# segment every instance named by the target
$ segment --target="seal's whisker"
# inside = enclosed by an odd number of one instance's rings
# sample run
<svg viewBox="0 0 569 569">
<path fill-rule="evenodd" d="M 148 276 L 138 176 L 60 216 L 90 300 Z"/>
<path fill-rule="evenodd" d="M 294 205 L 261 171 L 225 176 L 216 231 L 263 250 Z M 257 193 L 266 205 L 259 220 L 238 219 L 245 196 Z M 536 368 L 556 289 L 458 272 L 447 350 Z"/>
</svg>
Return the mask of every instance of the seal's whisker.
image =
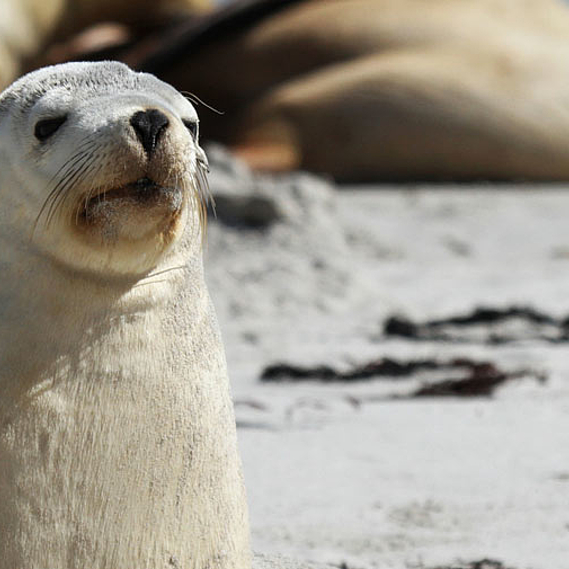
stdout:
<svg viewBox="0 0 569 569">
<path fill-rule="evenodd" d="M 67 174 L 76 162 L 92 150 L 94 146 L 94 142 L 91 137 L 85 137 L 82 143 L 77 147 L 76 152 L 69 157 L 56 172 L 49 181 L 48 187 L 52 185 L 57 180 L 59 181 L 49 194 L 47 200 L 56 191 L 61 181 Z"/>
<path fill-rule="evenodd" d="M 167 279 L 147 280 L 173 271 L 183 270 L 188 268 L 188 264 L 183 264 L 185 265 L 180 265 L 171 267 L 158 271 L 149 274 L 143 278 L 135 285 L 131 288 L 134 288 L 145 285 L 162 283 L 163 282 L 168 282 Z"/>
<path fill-rule="evenodd" d="M 207 208 L 210 203 L 215 207 L 213 197 L 210 191 L 209 184 L 205 167 L 198 162 L 197 164 L 195 180 L 194 184 L 197 203 L 198 213 L 202 230 L 202 242 L 204 241 L 207 228 Z"/>
<path fill-rule="evenodd" d="M 81 180 L 86 166 L 90 161 L 92 157 L 92 153 L 89 153 L 88 155 L 77 161 L 76 166 L 64 179 L 62 184 L 54 197 L 51 201 L 48 211 L 46 221 L 46 226 L 49 226 L 53 217 L 61 205 L 64 201 L 70 187 Z"/>
<path fill-rule="evenodd" d="M 99 161 L 96 165 L 90 164 L 86 170 L 84 176 L 91 175 L 93 179 L 96 179 L 97 174 L 100 172 L 104 165 L 104 161 Z M 99 187 L 92 183 L 89 189 L 85 194 L 84 201 L 84 209 L 86 213 L 89 201 L 92 197 L 94 191 Z M 79 216 L 81 213 L 80 207 L 76 207 L 75 224 L 78 225 L 79 223 Z"/>
<path fill-rule="evenodd" d="M 89 146 L 94 143 L 93 136 L 86 136 L 83 140 L 77 147 L 75 153 L 67 159 L 51 178 L 47 185 L 48 187 L 52 185 L 54 181 L 58 179 L 64 170 L 77 158 L 85 152 L 89 150 Z"/>
<path fill-rule="evenodd" d="M 206 166 L 199 161 L 197 164 L 197 171 L 199 183 L 199 190 L 200 194 L 206 202 L 212 198 L 209 186 L 209 182 L 207 176 L 208 171 Z"/>
<path fill-rule="evenodd" d="M 188 91 L 181 91 L 182 95 L 193 104 L 200 104 L 215 113 L 219 115 L 223 115 L 226 113 L 223 111 L 221 111 L 210 105 L 201 99 L 195 94 Z"/>
<path fill-rule="evenodd" d="M 146 276 L 144 278 L 140 279 L 142 281 L 152 277 L 158 276 L 172 271 L 185 269 L 188 268 L 188 264 L 182 264 L 184 265 L 179 265 L 171 267 L 158 271 L 150 273 Z"/>
<path fill-rule="evenodd" d="M 36 217 L 32 231 L 32 239 L 39 222 L 43 214 L 47 211 L 46 222 L 47 227 L 52 214 L 53 205 L 62 191 L 65 191 L 66 184 L 69 178 L 77 169 L 78 163 L 85 163 L 88 157 L 92 155 L 93 148 L 86 148 L 70 157 L 58 171 L 60 175 L 63 171 L 63 175 L 59 180 L 55 186 L 50 192 L 44 201 Z M 58 174 L 57 174 L 52 179 L 54 182 Z"/>
<path fill-rule="evenodd" d="M 132 286 L 133 289 L 138 287 L 147 285 L 163 283 L 164 282 L 169 282 L 165 279 L 157 279 L 159 280 L 144 282 L 140 282 L 137 284 Z"/>
<path fill-rule="evenodd" d="M 98 161 L 93 163 L 92 156 L 90 156 L 89 162 L 86 168 L 83 169 L 77 179 L 72 182 L 74 185 L 83 183 L 86 178 L 90 176 L 92 179 L 96 179 L 96 174 L 102 169 L 102 163 Z M 86 207 L 89 199 L 98 186 L 91 184 L 86 196 L 85 207 Z M 64 194 L 58 207 L 63 207 L 64 202 L 69 196 L 70 194 L 67 190 Z M 76 225 L 78 222 L 79 208 L 76 208 Z"/>
<path fill-rule="evenodd" d="M 196 185 L 192 179 L 189 183 L 185 181 L 192 178 L 188 178 L 187 169 L 183 173 L 182 186 L 184 194 L 188 196 L 188 207 L 197 214 L 197 224 L 198 232 L 203 232 L 203 220 L 199 205 L 200 199 Z M 195 218 L 193 218 L 193 222 L 195 222 Z M 202 235 L 202 241 L 203 239 L 203 233 Z M 194 231 L 195 227 L 193 227 Z"/>
<path fill-rule="evenodd" d="M 94 153 L 93 150 L 84 158 L 78 161 L 77 167 L 69 173 L 57 194 L 51 202 L 46 221 L 49 226 L 53 217 L 60 208 L 62 207 L 69 195 L 69 191 L 71 187 L 82 182 L 87 175 L 92 171 L 92 158 Z"/>
<path fill-rule="evenodd" d="M 58 182 L 48 195 L 40 211 L 40 215 L 47 204 L 57 192 L 62 184 L 63 184 L 71 169 L 73 169 L 77 162 L 88 154 L 89 149 L 78 152 L 68 159 L 60 169 L 59 169 L 50 182 L 50 184 L 59 178 Z M 63 175 L 61 178 L 61 173 Z"/>
<path fill-rule="evenodd" d="M 52 202 L 56 200 L 62 192 L 63 192 L 67 189 L 69 181 L 73 179 L 76 174 L 82 170 L 83 164 L 87 163 L 90 153 L 84 153 L 81 157 L 74 161 L 66 171 L 64 175 L 60 180 L 58 184 L 54 189 L 50 196 Z"/>
</svg>

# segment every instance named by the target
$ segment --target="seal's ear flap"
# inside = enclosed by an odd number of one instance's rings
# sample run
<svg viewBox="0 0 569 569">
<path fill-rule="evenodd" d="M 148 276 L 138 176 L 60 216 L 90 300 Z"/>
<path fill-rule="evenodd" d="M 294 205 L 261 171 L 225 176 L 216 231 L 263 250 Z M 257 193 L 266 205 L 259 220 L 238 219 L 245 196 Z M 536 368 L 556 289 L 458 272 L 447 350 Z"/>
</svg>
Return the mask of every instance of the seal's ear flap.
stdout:
<svg viewBox="0 0 569 569">
<path fill-rule="evenodd" d="M 200 146 L 196 145 L 196 159 L 197 161 L 208 174 L 210 170 L 208 158 L 204 151 Z"/>
</svg>

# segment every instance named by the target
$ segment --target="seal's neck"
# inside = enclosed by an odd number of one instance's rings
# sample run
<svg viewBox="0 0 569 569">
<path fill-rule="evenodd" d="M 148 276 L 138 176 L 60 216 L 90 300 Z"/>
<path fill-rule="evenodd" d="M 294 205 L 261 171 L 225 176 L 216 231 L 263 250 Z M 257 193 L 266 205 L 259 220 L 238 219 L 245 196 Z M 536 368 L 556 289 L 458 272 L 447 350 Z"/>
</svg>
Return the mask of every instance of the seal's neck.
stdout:
<svg viewBox="0 0 569 569">
<path fill-rule="evenodd" d="M 23 567 L 78 569 L 182 567 L 190 569 L 248 568 L 248 537 L 245 504 L 236 448 L 235 429 L 221 345 L 205 287 L 199 257 L 190 257 L 189 264 L 178 270 L 169 270 L 179 259 L 157 268 L 154 275 L 129 285 L 85 279 L 85 275 L 67 274 L 41 258 L 29 263 L 12 264 L 0 291 L 6 298 L 0 344 L 0 569 Z"/>
<path fill-rule="evenodd" d="M 100 275 L 80 272 L 63 266 L 53 259 L 30 248 L 15 258 L 2 262 L 2 284 L 0 294 L 5 299 L 2 303 L 3 316 L 11 325 L 0 327 L 0 361 L 4 363 L 0 374 L 17 375 L 28 383 L 42 380 L 43 375 L 53 375 L 55 362 L 60 367 L 65 358 L 81 357 L 85 346 L 96 344 L 99 338 L 120 332 L 123 336 L 130 330 L 133 342 L 141 342 L 133 337 L 142 333 L 144 327 L 139 323 L 151 313 L 153 318 L 160 319 L 183 290 L 187 280 L 193 278 L 201 279 L 201 260 L 178 251 L 145 275 L 134 276 Z"/>
</svg>

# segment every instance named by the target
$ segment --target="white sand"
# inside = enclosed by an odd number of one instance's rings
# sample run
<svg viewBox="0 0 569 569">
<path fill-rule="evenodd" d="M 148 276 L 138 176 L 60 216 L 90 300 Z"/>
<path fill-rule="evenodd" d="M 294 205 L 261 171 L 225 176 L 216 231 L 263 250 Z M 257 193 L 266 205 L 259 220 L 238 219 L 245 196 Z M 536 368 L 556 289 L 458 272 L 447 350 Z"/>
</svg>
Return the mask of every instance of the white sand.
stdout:
<svg viewBox="0 0 569 569">
<path fill-rule="evenodd" d="M 306 176 L 279 181 L 254 179 L 241 168 L 220 171 L 214 160 L 213 191 L 271 195 L 283 219 L 266 230 L 228 228 L 218 221 L 210 224 L 206 269 L 225 338 L 250 505 L 254 549 L 269 556 L 279 554 L 306 562 L 348 563 L 349 568 L 405 568 L 495 558 L 516 569 L 568 569 L 569 560 L 569 345 L 531 341 L 499 346 L 414 342 L 380 337 L 383 318 L 397 312 L 419 319 L 464 313 L 476 306 L 530 305 L 556 316 L 569 315 L 569 193 L 560 187 L 393 187 L 359 188 L 336 192 L 324 182 Z M 550 378 L 544 386 L 529 378 L 506 384 L 492 399 L 446 399 L 370 402 L 369 398 L 394 392 L 401 384 L 378 380 L 349 384 L 260 384 L 258 375 L 265 365 L 278 362 L 348 366 L 383 356 L 408 358 L 452 356 L 484 357 L 510 369 L 529 365 L 543 370 Z M 287 563 L 258 559 L 257 567 L 285 567 Z"/>
</svg>

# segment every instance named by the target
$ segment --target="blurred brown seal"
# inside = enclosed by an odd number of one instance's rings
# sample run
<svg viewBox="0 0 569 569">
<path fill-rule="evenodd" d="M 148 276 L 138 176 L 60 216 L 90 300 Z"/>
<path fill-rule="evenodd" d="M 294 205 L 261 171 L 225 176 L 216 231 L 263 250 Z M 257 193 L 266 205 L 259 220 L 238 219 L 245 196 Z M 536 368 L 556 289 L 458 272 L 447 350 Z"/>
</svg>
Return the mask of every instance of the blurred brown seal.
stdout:
<svg viewBox="0 0 569 569">
<path fill-rule="evenodd" d="M 198 0 L 152 2 L 148 0 L 97 3 L 84 0 L 61 11 L 50 37 L 62 41 L 66 49 L 46 52 L 55 63 L 67 59 L 117 58 L 139 69 L 152 72 L 179 89 L 193 93 L 225 114 L 202 112 L 202 133 L 229 145 L 255 168 L 282 171 L 301 168 L 330 174 L 339 180 L 569 180 L 569 116 L 566 102 L 569 97 L 569 8 L 560 0 L 242 0 L 202 13 L 207 7 Z M 109 19 L 124 28 L 105 31 L 110 44 L 123 44 L 116 49 L 93 49 L 89 35 L 73 36 L 77 28 Z M 167 19 L 174 13 L 187 15 L 185 19 Z M 51 62 L 44 57 L 30 66 Z M 63 5 L 63 0 L 52 0 L 48 3 Z"/>
<path fill-rule="evenodd" d="M 148 60 L 149 68 L 181 89 L 191 91 L 226 113 L 221 117 L 203 112 L 203 131 L 231 145 L 255 167 L 277 170 L 303 168 L 328 173 L 345 180 L 412 179 L 520 179 L 549 180 L 569 178 L 569 116 L 566 103 L 569 93 L 569 10 L 561 1 L 520 2 L 516 0 L 293 0 L 270 2 L 240 2 L 226 10 L 226 18 L 207 16 L 200 30 L 196 25 L 162 48 L 162 56 Z"/>
</svg>

